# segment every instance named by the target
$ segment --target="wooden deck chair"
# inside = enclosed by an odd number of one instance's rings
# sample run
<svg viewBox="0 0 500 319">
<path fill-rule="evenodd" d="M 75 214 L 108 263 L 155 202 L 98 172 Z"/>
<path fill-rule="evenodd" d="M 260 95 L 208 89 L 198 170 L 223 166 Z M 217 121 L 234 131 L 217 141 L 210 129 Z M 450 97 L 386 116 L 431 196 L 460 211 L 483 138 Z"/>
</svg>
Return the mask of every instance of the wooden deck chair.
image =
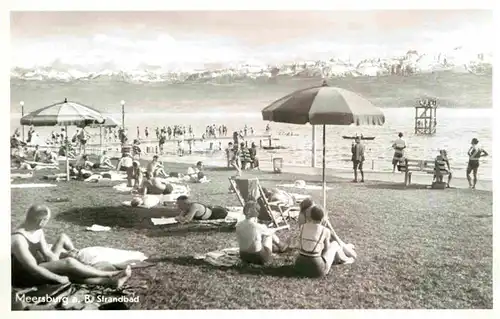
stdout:
<svg viewBox="0 0 500 319">
<path fill-rule="evenodd" d="M 262 207 L 258 218 L 262 221 L 269 221 L 269 227 L 279 229 L 289 229 L 290 227 L 284 214 L 280 207 L 273 205 L 268 202 L 257 178 L 246 179 L 240 178 L 235 179 L 229 178 L 230 184 L 242 206 L 245 206 L 246 202 L 250 200 L 254 200 Z"/>
</svg>

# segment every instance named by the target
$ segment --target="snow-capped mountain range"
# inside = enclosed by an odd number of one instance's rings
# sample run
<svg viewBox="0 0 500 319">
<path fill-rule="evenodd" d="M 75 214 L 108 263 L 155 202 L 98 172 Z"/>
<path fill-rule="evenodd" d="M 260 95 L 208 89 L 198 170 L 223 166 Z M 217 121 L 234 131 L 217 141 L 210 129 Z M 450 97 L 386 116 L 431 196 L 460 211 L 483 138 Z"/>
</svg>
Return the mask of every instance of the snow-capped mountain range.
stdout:
<svg viewBox="0 0 500 319">
<path fill-rule="evenodd" d="M 322 78 L 343 77 L 368 77 L 389 75 L 410 76 L 415 74 L 442 71 L 447 71 L 480 74 L 492 74 L 492 53 L 466 53 L 462 47 L 457 47 L 450 52 L 444 53 L 420 53 L 415 50 L 409 50 L 404 56 L 385 58 L 377 57 L 354 62 L 333 58 L 328 60 L 298 61 L 273 65 L 266 65 L 240 64 L 232 67 L 218 68 L 211 67 L 200 70 L 168 70 L 152 66 L 140 69 L 123 71 L 107 68 L 97 72 L 86 71 L 84 66 L 61 65 L 61 63 L 33 68 L 15 67 L 11 69 L 11 78 L 36 81 L 58 81 L 62 82 L 112 80 L 136 83 L 147 82 L 165 82 L 169 83 L 202 82 L 228 83 L 247 80 L 253 80 L 286 77 L 318 77 Z"/>
</svg>

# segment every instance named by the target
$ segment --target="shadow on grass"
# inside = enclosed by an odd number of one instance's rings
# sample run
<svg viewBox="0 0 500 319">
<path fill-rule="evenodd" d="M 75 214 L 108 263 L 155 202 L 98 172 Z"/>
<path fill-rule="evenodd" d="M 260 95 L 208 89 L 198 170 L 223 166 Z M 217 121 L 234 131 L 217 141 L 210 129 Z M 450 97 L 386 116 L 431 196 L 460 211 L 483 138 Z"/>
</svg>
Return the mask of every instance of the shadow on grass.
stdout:
<svg viewBox="0 0 500 319">
<path fill-rule="evenodd" d="M 232 171 L 236 172 L 236 170 L 234 168 L 230 167 L 212 166 L 210 167 L 205 167 L 204 170 L 206 171 L 223 172 L 228 172 Z"/>
<path fill-rule="evenodd" d="M 413 184 L 406 186 L 402 183 L 378 183 L 374 184 L 368 184 L 364 185 L 368 188 L 373 189 L 378 189 L 399 190 L 406 190 L 425 189 L 430 189 L 429 186 L 425 185 L 417 184 Z"/>
<path fill-rule="evenodd" d="M 221 226 L 213 225 L 193 224 L 188 225 L 175 225 L 155 226 L 155 228 L 148 232 L 147 236 L 152 238 L 159 237 L 183 237 L 193 233 L 207 233 L 212 232 L 227 233 L 231 233 L 235 231 L 235 225 L 229 225 L 231 224 Z"/>
<path fill-rule="evenodd" d="M 473 215 L 470 217 L 479 218 L 491 218 L 494 216 L 492 215 L 482 214 L 482 215 L 480 214 L 478 215 Z"/>
<path fill-rule="evenodd" d="M 156 263 L 166 262 L 184 266 L 199 266 L 214 270 L 225 271 L 235 271 L 240 274 L 244 274 L 260 276 L 268 276 L 290 278 L 295 278 L 299 277 L 294 268 L 294 264 L 278 265 L 271 265 L 265 266 L 253 265 L 241 262 L 234 266 L 230 267 L 220 267 L 212 265 L 200 259 L 196 259 L 190 256 L 181 256 L 177 257 L 163 257 L 147 260 Z"/>
<path fill-rule="evenodd" d="M 166 209 L 161 207 L 148 209 L 140 208 L 135 208 L 119 206 L 115 207 L 94 207 L 76 208 L 59 213 L 54 219 L 65 221 L 76 225 L 89 226 L 96 224 L 104 226 L 143 229 L 152 229 L 158 227 L 153 225 L 150 219 L 152 218 L 171 217 L 177 216 L 178 212 Z"/>
</svg>

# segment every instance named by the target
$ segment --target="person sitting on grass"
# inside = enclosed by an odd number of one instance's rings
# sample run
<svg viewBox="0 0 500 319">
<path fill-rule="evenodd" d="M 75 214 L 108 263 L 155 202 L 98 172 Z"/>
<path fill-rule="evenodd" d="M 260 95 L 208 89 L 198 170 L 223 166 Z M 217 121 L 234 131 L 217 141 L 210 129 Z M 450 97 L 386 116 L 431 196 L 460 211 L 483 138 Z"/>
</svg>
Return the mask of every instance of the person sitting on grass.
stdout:
<svg viewBox="0 0 500 319">
<path fill-rule="evenodd" d="M 257 202 L 250 200 L 245 203 L 243 211 L 246 219 L 236 224 L 236 233 L 240 254 L 241 260 L 248 263 L 255 264 L 265 265 L 271 262 L 273 257 L 273 252 L 283 252 L 287 250 L 288 245 L 281 243 L 274 230 L 270 229 L 262 224 L 258 223 L 259 208 Z"/>
<path fill-rule="evenodd" d="M 56 153 L 48 149 L 45 152 L 45 158 L 44 162 L 50 164 L 58 165 L 58 157 Z"/>
<path fill-rule="evenodd" d="M 191 202 L 187 195 L 182 195 L 177 198 L 176 204 L 181 213 L 175 218 L 179 223 L 188 223 L 194 220 L 209 220 L 224 219 L 227 217 L 228 213 L 227 209 L 223 207 L 217 206 L 210 206 L 195 202 Z"/>
<path fill-rule="evenodd" d="M 56 283 L 63 284 L 71 282 L 93 285 L 103 285 L 120 289 L 131 276 L 132 272 L 130 266 L 121 271 L 104 271 L 82 263 L 73 257 L 65 257 L 65 253 L 74 251 L 75 248 L 68 236 L 62 234 L 50 249 L 46 241 L 43 229 L 48 222 L 51 214 L 50 209 L 44 205 L 33 205 L 27 211 L 25 220 L 22 225 L 11 234 L 11 253 L 12 285 L 16 287 L 31 287 L 35 285 L 52 284 Z"/>
<path fill-rule="evenodd" d="M 87 154 L 84 154 L 77 160 L 75 165 L 77 169 L 93 169 L 94 167 L 94 163 L 90 161 Z"/>
<path fill-rule="evenodd" d="M 42 161 L 41 154 L 39 148 L 38 144 L 37 146 L 36 144 L 35 149 L 33 152 L 33 161 L 36 162 L 40 162 Z"/>
<path fill-rule="evenodd" d="M 295 269 L 299 275 L 307 277 L 321 277 L 326 276 L 329 272 L 333 263 L 338 262 L 348 263 L 354 260 L 346 257 L 340 245 L 337 241 L 331 241 L 331 234 L 329 229 L 321 224 L 325 216 L 322 209 L 317 206 L 313 206 L 310 210 L 305 224 L 300 227 L 300 238 L 299 236 L 300 249 L 299 254 L 295 262 Z"/>
<path fill-rule="evenodd" d="M 129 153 L 123 153 L 121 158 L 118 162 L 116 168 L 117 171 L 120 171 L 127 172 L 130 167 L 132 167 L 133 161 L 133 159 Z"/>
<path fill-rule="evenodd" d="M 137 189 L 142 186 L 143 182 L 143 174 L 142 170 L 138 161 L 133 161 L 132 166 L 127 169 L 127 186 L 130 187 Z"/>
<path fill-rule="evenodd" d="M 73 164 L 69 164 L 69 167 L 70 177 L 72 177 L 77 180 L 85 180 L 91 177 L 92 176 L 92 172 L 81 167 L 74 166 Z"/>
<path fill-rule="evenodd" d="M 203 163 L 199 160 L 194 168 L 190 167 L 188 168 L 187 173 L 188 178 L 189 176 L 189 181 L 195 183 L 201 183 L 206 181 L 206 176 L 203 171 Z"/>
<path fill-rule="evenodd" d="M 148 195 L 146 194 L 157 195 L 168 195 L 172 193 L 174 189 L 172 185 L 164 181 L 164 179 L 157 177 L 153 177 L 148 173 L 146 173 L 146 177 L 142 183 L 142 187 L 138 189 L 138 193 L 142 195 Z"/>
<path fill-rule="evenodd" d="M 97 163 L 93 166 L 96 168 L 106 168 L 113 169 L 115 168 L 110 159 L 107 155 L 107 151 L 103 151 L 101 155 L 98 158 L 98 163 Z"/>
<path fill-rule="evenodd" d="M 436 181 L 440 183 L 443 183 L 443 176 L 448 173 L 448 178 L 447 187 L 449 188 L 452 177 L 452 173 L 450 167 L 449 161 L 447 157 L 447 151 L 443 149 L 439 151 L 439 155 L 435 158 L 435 164 L 434 181 Z"/>
<path fill-rule="evenodd" d="M 152 161 L 148 163 L 147 168 L 147 173 L 154 177 L 164 177 L 164 178 L 168 177 L 165 171 L 164 170 L 163 164 L 157 159 L 159 159 L 157 155 L 154 155 Z"/>
</svg>

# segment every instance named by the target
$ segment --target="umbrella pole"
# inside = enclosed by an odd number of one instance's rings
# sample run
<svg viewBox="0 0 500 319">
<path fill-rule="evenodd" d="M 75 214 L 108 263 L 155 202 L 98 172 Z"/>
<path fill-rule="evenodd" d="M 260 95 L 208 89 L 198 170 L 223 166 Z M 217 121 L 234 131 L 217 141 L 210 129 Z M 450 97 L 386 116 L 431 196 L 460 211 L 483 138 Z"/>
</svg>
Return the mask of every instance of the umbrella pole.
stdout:
<svg viewBox="0 0 500 319">
<path fill-rule="evenodd" d="M 323 166 L 322 167 L 322 179 L 323 185 L 322 183 L 323 191 L 323 208 L 326 212 L 326 125 L 323 125 L 323 134 L 322 141 L 323 145 L 322 156 L 323 154 L 322 162 Z"/>
<path fill-rule="evenodd" d="M 102 126 L 100 126 L 100 151 L 102 154 L 102 141 L 103 143 L 102 138 Z"/>
<path fill-rule="evenodd" d="M 66 160 L 66 180 L 68 181 L 70 180 L 69 167 L 69 151 L 68 138 L 68 134 L 67 125 L 65 125 L 65 146 L 66 150 L 65 154 Z"/>
</svg>

